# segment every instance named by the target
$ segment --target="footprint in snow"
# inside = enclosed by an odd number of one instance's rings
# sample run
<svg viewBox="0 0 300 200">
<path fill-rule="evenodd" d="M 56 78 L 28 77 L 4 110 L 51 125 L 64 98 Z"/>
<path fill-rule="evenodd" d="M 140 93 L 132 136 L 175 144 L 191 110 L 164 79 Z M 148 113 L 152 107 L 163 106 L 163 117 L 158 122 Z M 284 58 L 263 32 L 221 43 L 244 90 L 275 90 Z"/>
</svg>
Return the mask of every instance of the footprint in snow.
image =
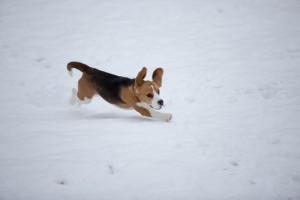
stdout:
<svg viewBox="0 0 300 200">
<path fill-rule="evenodd" d="M 41 62 L 45 60 L 45 58 L 43 57 L 39 57 L 34 60 L 37 62 Z"/>
<path fill-rule="evenodd" d="M 237 166 L 239 165 L 237 161 L 231 161 L 230 163 L 231 165 L 236 167 Z"/>
<path fill-rule="evenodd" d="M 292 180 L 300 184 L 300 175 L 296 175 L 292 177 Z"/>
<path fill-rule="evenodd" d="M 252 180 L 248 182 L 252 185 L 255 185 L 256 183 L 256 182 Z"/>
<path fill-rule="evenodd" d="M 59 185 L 66 185 L 66 181 L 62 180 L 61 180 L 56 183 Z"/>
</svg>

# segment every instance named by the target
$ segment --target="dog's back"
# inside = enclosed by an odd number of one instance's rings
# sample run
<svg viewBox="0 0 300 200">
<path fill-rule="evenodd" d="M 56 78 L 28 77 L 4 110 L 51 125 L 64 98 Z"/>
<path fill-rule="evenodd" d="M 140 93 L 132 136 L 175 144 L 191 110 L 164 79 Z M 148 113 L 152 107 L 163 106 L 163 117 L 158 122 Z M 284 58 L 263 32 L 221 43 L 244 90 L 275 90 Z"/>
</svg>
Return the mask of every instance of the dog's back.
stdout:
<svg viewBox="0 0 300 200">
<path fill-rule="evenodd" d="M 134 79 L 130 79 L 125 77 L 118 76 L 105 72 L 98 70 L 96 73 L 88 75 L 90 76 L 90 80 L 95 89 L 100 96 L 108 102 L 113 104 L 117 104 L 124 103 L 120 96 L 121 88 L 124 87 L 128 87 L 134 84 Z"/>
<path fill-rule="evenodd" d="M 73 67 L 83 72 L 82 78 L 90 86 L 104 99 L 108 102 L 112 104 L 117 104 L 124 103 L 120 96 L 121 87 L 128 87 L 132 85 L 133 87 L 135 80 L 136 79 L 132 79 L 124 77 L 119 76 L 102 71 L 95 68 L 90 67 L 82 63 L 76 62 L 70 62 L 67 66 L 68 71 L 71 71 Z"/>
</svg>

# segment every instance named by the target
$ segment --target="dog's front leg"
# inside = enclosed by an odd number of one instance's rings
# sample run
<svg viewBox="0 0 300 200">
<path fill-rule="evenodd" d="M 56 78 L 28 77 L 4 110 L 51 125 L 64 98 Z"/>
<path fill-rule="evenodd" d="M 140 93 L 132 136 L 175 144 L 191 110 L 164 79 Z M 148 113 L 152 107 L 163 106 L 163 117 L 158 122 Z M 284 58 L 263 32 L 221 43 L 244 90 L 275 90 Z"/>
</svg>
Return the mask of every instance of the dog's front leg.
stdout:
<svg viewBox="0 0 300 200">
<path fill-rule="evenodd" d="M 172 119 L 172 115 L 167 113 L 161 113 L 155 110 L 145 103 L 141 102 L 140 102 L 135 105 L 138 105 L 134 107 L 136 111 L 137 110 L 140 113 L 145 116 L 151 117 L 162 120 L 167 122 L 171 120 Z"/>
</svg>

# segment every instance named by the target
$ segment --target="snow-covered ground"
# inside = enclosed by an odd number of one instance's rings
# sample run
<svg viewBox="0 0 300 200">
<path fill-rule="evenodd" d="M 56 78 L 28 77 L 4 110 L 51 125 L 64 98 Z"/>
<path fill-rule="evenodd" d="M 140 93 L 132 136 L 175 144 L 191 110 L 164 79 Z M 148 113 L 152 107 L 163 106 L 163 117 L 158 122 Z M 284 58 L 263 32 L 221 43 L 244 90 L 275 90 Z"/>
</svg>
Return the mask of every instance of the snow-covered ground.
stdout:
<svg viewBox="0 0 300 200">
<path fill-rule="evenodd" d="M 38 0 L 0 0 L 0 200 L 83 200 L 225 200 L 291 200 L 300 199 L 300 4 L 298 0 L 163 0 L 109 0 L 54 1 Z M 80 61 L 108 72 L 133 78 L 144 65 L 149 69 L 148 80 L 155 67 L 162 66 L 165 70 L 161 92 L 167 106 L 161 111 L 172 113 L 174 118 L 168 123 L 141 117 L 137 112 L 118 109 L 98 97 L 90 105 L 72 106 L 68 104 L 71 92 L 81 74 L 77 70 L 73 78 L 68 77 L 65 65 L 72 60 Z"/>
</svg>

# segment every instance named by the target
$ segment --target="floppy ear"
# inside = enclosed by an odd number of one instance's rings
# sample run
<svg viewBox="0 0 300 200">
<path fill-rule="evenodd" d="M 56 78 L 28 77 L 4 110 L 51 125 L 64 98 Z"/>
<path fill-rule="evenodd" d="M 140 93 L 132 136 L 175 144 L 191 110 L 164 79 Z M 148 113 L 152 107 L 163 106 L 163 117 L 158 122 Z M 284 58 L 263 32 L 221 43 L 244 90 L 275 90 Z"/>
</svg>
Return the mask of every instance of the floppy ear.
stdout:
<svg viewBox="0 0 300 200">
<path fill-rule="evenodd" d="M 135 80 L 135 84 L 137 87 L 141 86 L 145 77 L 147 72 L 147 68 L 145 67 L 142 68 L 142 69 L 138 74 Z"/>
<path fill-rule="evenodd" d="M 163 69 L 161 68 L 157 68 L 153 73 L 152 78 L 154 83 L 155 82 L 160 88 L 162 84 Z"/>
</svg>

